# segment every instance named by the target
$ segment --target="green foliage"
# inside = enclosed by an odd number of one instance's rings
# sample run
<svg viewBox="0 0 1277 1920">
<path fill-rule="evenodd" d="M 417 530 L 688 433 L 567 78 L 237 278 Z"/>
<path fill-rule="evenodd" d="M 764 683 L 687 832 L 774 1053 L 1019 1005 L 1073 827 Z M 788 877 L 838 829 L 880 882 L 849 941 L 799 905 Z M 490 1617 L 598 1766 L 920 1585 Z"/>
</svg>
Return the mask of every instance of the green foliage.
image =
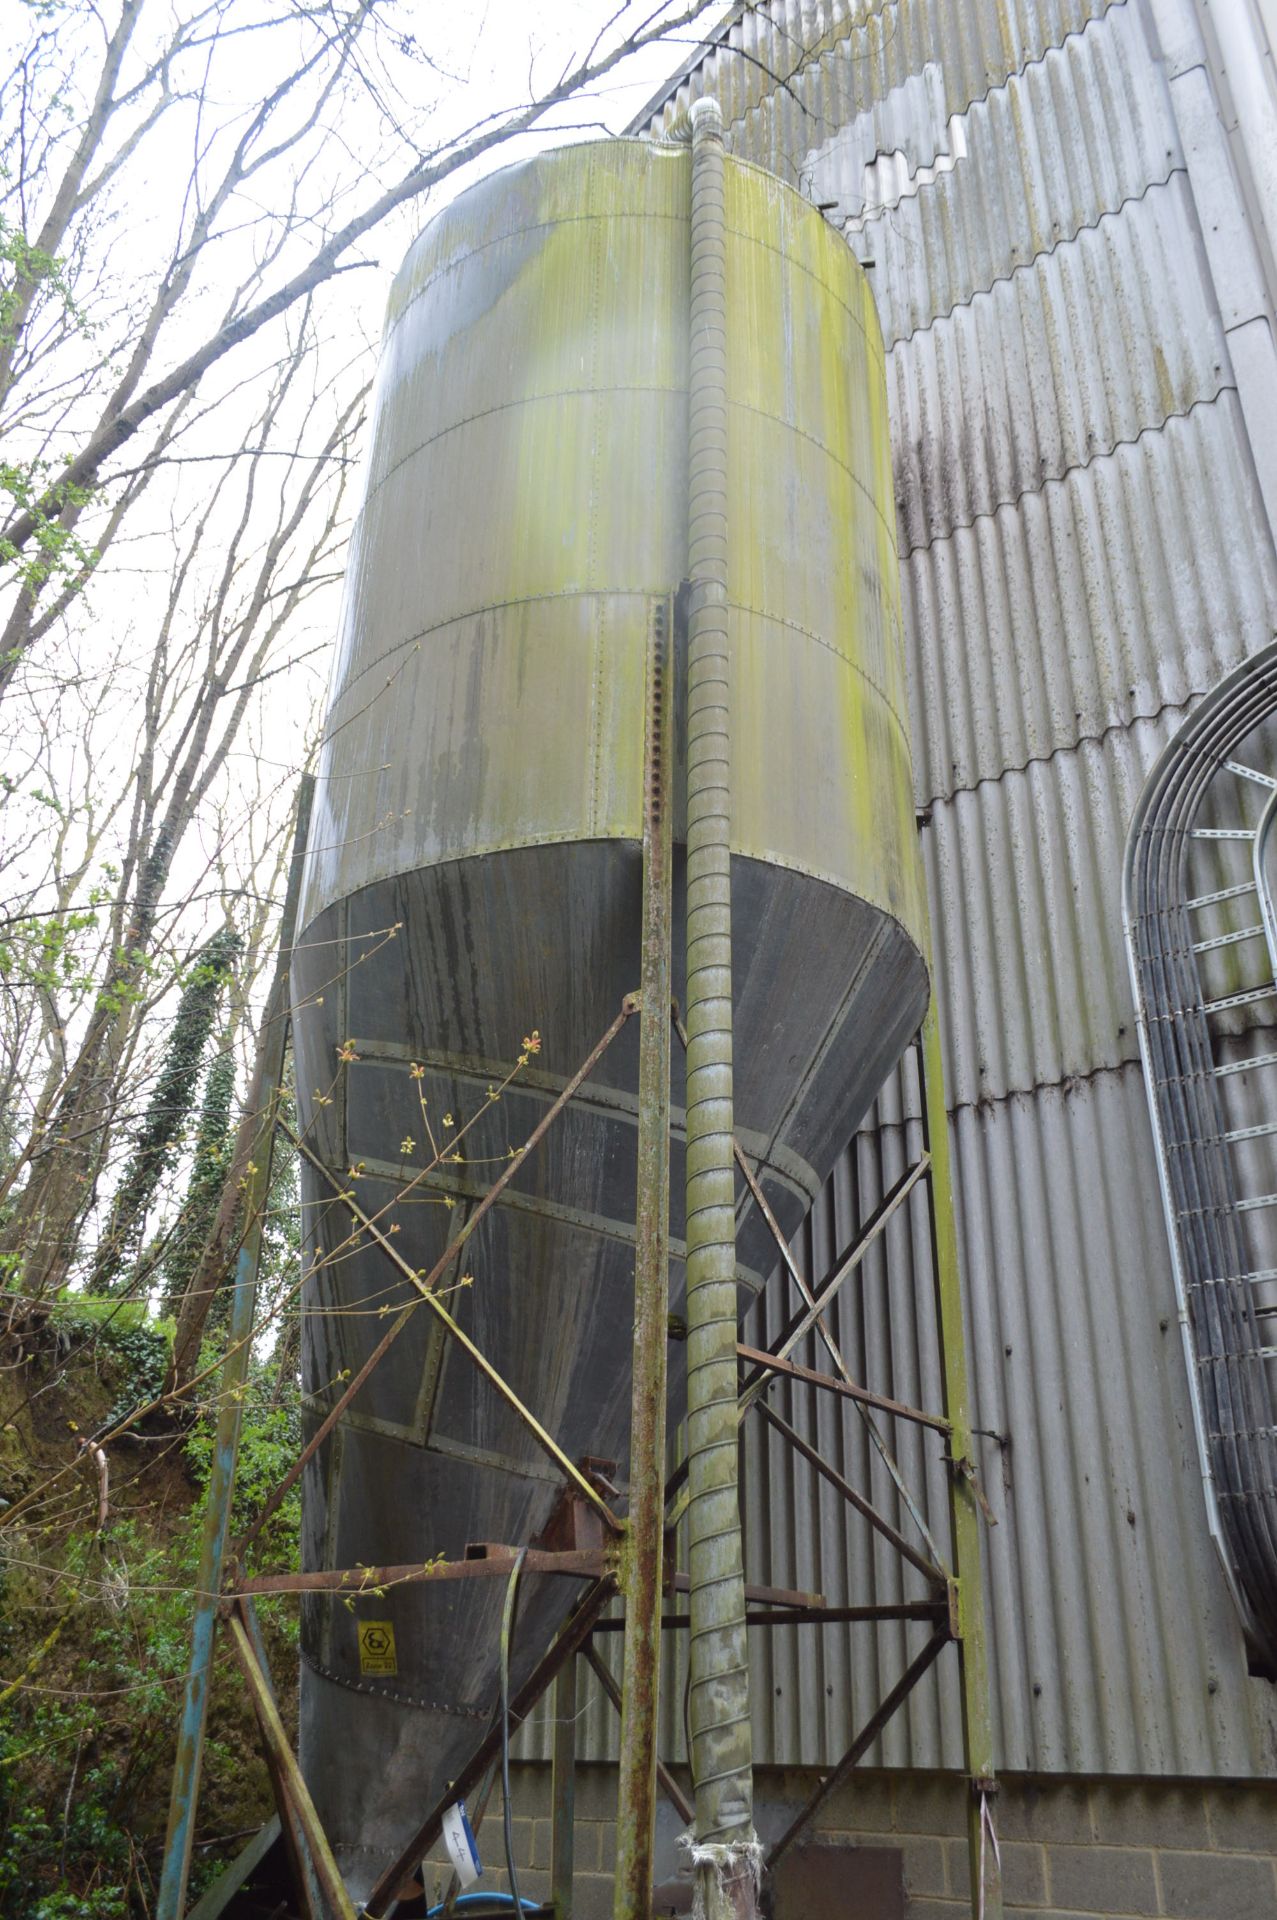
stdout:
<svg viewBox="0 0 1277 1920">
<path fill-rule="evenodd" d="M 0 1674 L 24 1682 L 0 1706 L 0 1916 L 7 1920 L 140 1920 L 154 1911 L 181 1686 L 189 1657 L 192 1607 L 216 1414 L 215 1397 L 185 1439 L 143 1449 L 122 1441 L 112 1450 L 112 1520 L 103 1538 L 94 1537 L 82 1511 L 74 1523 L 21 1528 L 16 1539 L 0 1532 Z M 227 1663 L 218 1662 L 201 1800 L 201 1833 L 230 1835 L 267 1816 L 265 1772 L 250 1759 L 256 1743 L 243 1690 Z M 60 1301 L 55 1315 L 67 1332 L 98 1334 L 92 1361 L 86 1353 L 61 1412 L 82 1405 L 100 1373 L 122 1402 L 154 1359 L 167 1353 L 167 1329 L 147 1319 L 141 1305 L 80 1297 Z M 274 1403 L 270 1367 L 252 1371 L 243 1396 L 240 1459 L 232 1526 L 244 1526 L 296 1455 L 300 1442 L 298 1405 Z M 260 1610 L 278 1691 L 289 1712 L 295 1672 L 296 1608 L 279 1601 Z M 294 1492 L 250 1560 L 252 1566 L 292 1564 L 298 1552 L 299 1502 Z M 222 1853 L 200 1847 L 192 1893 L 220 1870 Z"/>
<path fill-rule="evenodd" d="M 102 1543 L 78 1533 L 63 1546 L 59 1586 L 36 1631 L 57 1613 L 68 1617 L 59 1648 L 68 1654 L 56 1670 L 42 1664 L 32 1686 L 0 1713 L 0 1914 L 113 1920 L 141 1910 L 130 1898 L 134 1864 L 164 1796 L 171 1734 L 189 1649 L 190 1601 L 197 1566 L 199 1507 L 195 1507 L 171 1542 L 155 1539 L 141 1519 L 117 1519 Z M 60 1694 L 43 1693 L 52 1673 Z"/>
<path fill-rule="evenodd" d="M 133 1155 L 122 1176 L 112 1206 L 109 1222 L 88 1283 L 92 1291 L 104 1291 L 117 1282 L 141 1235 L 146 1214 L 161 1179 L 180 1146 L 185 1123 L 195 1099 L 201 1064 L 226 978 L 242 946 L 239 935 L 230 927 L 220 930 L 202 950 L 186 980 L 160 1072 L 135 1138 Z"/>
<path fill-rule="evenodd" d="M 96 934 L 99 924 L 98 908 L 112 895 L 119 874 L 104 869 L 104 879 L 91 889 L 86 906 L 10 923 L 0 944 L 0 974 L 15 990 L 83 993 L 93 989 L 99 960 L 96 941 L 82 937 Z M 59 802 L 39 788 L 30 790 L 29 797 L 61 819 L 64 813 Z"/>
<path fill-rule="evenodd" d="M 83 331 L 88 331 L 85 317 L 75 300 L 63 260 L 33 245 L 22 230 L 13 227 L 4 215 L 0 213 L 0 342 L 12 346 L 22 301 L 36 287 L 57 298 L 73 321 Z"/>
<path fill-rule="evenodd" d="M 51 1316 L 55 1323 L 69 1330 L 75 1329 L 100 1331 L 108 1342 L 117 1341 L 125 1331 L 150 1330 L 164 1331 L 169 1328 L 167 1322 L 154 1320 L 150 1315 L 145 1300 L 111 1300 L 68 1290 L 61 1294 L 51 1308 Z"/>
<path fill-rule="evenodd" d="M 33 594 L 54 574 L 73 575 L 93 570 L 99 556 L 96 549 L 81 540 L 63 518 L 69 508 L 77 512 L 93 500 L 95 491 L 59 478 L 61 468 L 46 459 L 18 463 L 0 459 L 0 495 L 7 495 L 14 511 L 32 514 L 35 530 L 32 545 L 20 554 L 7 539 L 0 538 L 0 563 L 13 564 L 19 580 Z M 0 346 L 11 349 L 29 301 L 57 301 L 73 328 L 88 333 L 87 320 L 75 301 L 64 261 L 35 246 L 0 213 Z"/>
<path fill-rule="evenodd" d="M 67 1291 L 52 1306 L 50 1321 L 68 1337 L 73 1355 L 91 1355 L 101 1371 L 104 1362 L 116 1395 L 100 1430 L 106 1431 L 138 1408 L 154 1401 L 162 1388 L 172 1351 L 173 1321 L 149 1316 L 146 1300 L 120 1300 Z"/>
<path fill-rule="evenodd" d="M 13 565 L 21 583 L 32 595 L 55 574 L 74 575 L 92 570 L 98 559 L 97 549 L 83 541 L 63 517 L 69 508 L 78 511 L 93 501 L 95 491 L 58 477 L 59 469 L 46 459 L 19 464 L 0 460 L 0 493 L 9 497 L 12 513 L 30 513 L 35 526 L 32 544 L 20 552 L 9 539 L 0 536 L 0 563 Z"/>
<path fill-rule="evenodd" d="M 274 1398 L 272 1369 L 254 1366 L 245 1389 L 242 1404 L 243 1417 L 231 1517 L 232 1535 L 243 1530 L 296 1458 L 303 1445 L 297 1396 L 278 1401 Z M 300 1489 L 295 1486 L 253 1550 L 263 1565 L 279 1566 L 297 1553 L 300 1523 Z M 196 1485 L 203 1491 L 210 1472 L 215 1435 L 213 1420 L 203 1419 L 187 1441 L 187 1451 Z M 201 1372 L 217 1355 L 217 1346 L 206 1340 L 201 1357 Z"/>
<path fill-rule="evenodd" d="M 301 1216 L 297 1151 L 283 1130 L 275 1131 L 271 1177 L 264 1223 L 259 1285 L 260 1296 L 276 1327 L 278 1350 L 296 1353 L 300 1338 L 300 1298 L 296 1290 L 301 1271 Z M 286 1125 L 296 1131 L 297 1117 L 290 1060 L 280 1094 L 279 1114 Z"/>
<path fill-rule="evenodd" d="M 214 1223 L 232 1152 L 231 1111 L 234 1093 L 235 1063 L 231 1048 L 223 1042 L 216 1053 L 207 1073 L 196 1137 L 191 1173 L 186 1195 L 163 1262 L 165 1309 L 175 1312 L 188 1287 Z"/>
<path fill-rule="evenodd" d="M 171 1324 L 166 1331 L 153 1324 L 119 1331 L 112 1342 L 116 1356 L 121 1365 L 119 1390 L 107 1416 L 107 1423 L 112 1427 L 141 1407 L 149 1406 L 161 1394 L 171 1354 Z"/>
</svg>

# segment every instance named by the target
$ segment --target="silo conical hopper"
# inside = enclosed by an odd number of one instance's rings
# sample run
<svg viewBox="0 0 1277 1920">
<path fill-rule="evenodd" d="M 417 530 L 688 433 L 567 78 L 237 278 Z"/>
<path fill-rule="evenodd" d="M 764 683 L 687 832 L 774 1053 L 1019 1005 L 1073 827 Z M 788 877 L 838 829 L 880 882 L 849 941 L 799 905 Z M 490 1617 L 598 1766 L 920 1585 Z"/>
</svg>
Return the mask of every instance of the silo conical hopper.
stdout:
<svg viewBox="0 0 1277 1920">
<path fill-rule="evenodd" d="M 496 173 L 455 200 L 412 247 L 391 294 L 364 501 L 352 537 L 342 628 L 319 774 L 293 980 L 299 1104 L 308 1139 L 423 1271 L 637 984 L 645 651 L 652 608 L 686 573 L 689 158 L 686 150 L 612 140 L 568 147 Z M 926 1008 L 924 910 L 910 770 L 882 343 L 864 276 L 842 239 L 798 196 L 758 169 L 729 160 L 726 178 L 733 772 L 732 880 L 736 1132 L 784 1229 L 792 1231 Z M 637 1040 L 631 1023 L 469 1245 L 451 1309 L 569 1455 L 626 1459 L 634 1234 Z M 354 1605 L 312 1594 L 302 1608 L 301 1760 L 353 1893 L 365 1892 L 484 1734 L 495 1704 L 502 1591 L 486 1581 L 403 1588 Z M 516 1420 L 420 1311 L 319 1453 L 304 1484 L 303 1563 L 330 1569 L 461 1556 L 468 1541 L 530 1541 L 556 1504 L 556 1475 Z M 311 1428 L 410 1294 L 375 1251 L 342 1252 L 348 1226 L 326 1187 L 303 1168 L 308 1252 L 323 1263 L 307 1285 L 303 1385 Z M 575 1594 L 570 1581 L 526 1581 L 513 1678 L 529 1671 Z M 737 1241 L 742 1311 L 775 1262 L 768 1231 L 741 1183 Z M 482 1110 L 457 1162 L 400 1200 L 427 1146 L 421 1098 L 439 1139 Z M 671 1298 L 681 1298 L 681 1061 L 675 1048 Z M 395 1673 L 361 1671 L 358 1624 L 372 1615 L 394 1626 Z M 484 1104 L 536 1027 L 544 1046 L 498 1103 Z M 681 1359 L 671 1350 L 671 1418 L 680 1414 Z"/>
</svg>

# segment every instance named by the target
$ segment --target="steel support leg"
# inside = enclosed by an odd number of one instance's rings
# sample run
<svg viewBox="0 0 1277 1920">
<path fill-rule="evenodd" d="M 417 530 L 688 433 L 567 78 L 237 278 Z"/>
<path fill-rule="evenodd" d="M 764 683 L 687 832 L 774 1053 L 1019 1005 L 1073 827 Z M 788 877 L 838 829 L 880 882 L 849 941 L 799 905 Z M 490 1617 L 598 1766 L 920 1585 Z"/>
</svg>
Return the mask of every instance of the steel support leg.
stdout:
<svg viewBox="0 0 1277 1920">
<path fill-rule="evenodd" d="M 551 1899 L 557 1920 L 570 1920 L 574 1869 L 576 1711 L 577 1707 L 576 1660 L 574 1656 L 565 1662 L 554 1680 L 553 1693 L 551 1868 Z"/>
<path fill-rule="evenodd" d="M 672 895 L 672 609 L 667 601 L 654 606 L 648 646 L 644 812 L 638 1150 L 628 1528 L 622 1582 L 626 1601 L 614 1920 L 649 1920 L 652 1900 L 657 1757 L 656 1746 L 660 1658 L 668 1322 L 669 1117 L 670 1103 Z"/>
<path fill-rule="evenodd" d="M 355 1912 L 285 1732 L 270 1687 L 258 1662 L 251 1634 L 237 1610 L 229 1619 L 229 1634 L 232 1647 L 246 1681 L 272 1769 L 282 1778 L 292 1813 L 304 1835 L 307 1849 L 331 1920 L 355 1920 Z"/>
<path fill-rule="evenodd" d="M 287 1778 L 270 1746 L 265 1746 L 265 1757 L 302 1920 L 327 1920 L 322 1887 L 315 1872 L 306 1835 L 293 1803 Z M 274 1689 L 267 1655 L 255 1609 L 250 1599 L 240 1603 L 239 1613 L 249 1637 L 264 1684 L 274 1699 Z"/>
<path fill-rule="evenodd" d="M 924 1137 L 931 1160 L 929 1203 L 935 1294 L 946 1412 L 951 1424 L 950 1498 L 964 1746 L 969 1787 L 968 1828 L 972 1913 L 980 1920 L 1002 1920 L 1003 1902 L 1000 1866 L 990 1811 L 990 1798 L 996 1793 L 986 1632 L 981 1567 L 981 1515 L 977 1498 L 968 1419 L 968 1388 L 960 1274 L 952 1196 L 948 1132 L 938 1016 L 933 996 L 916 1052 L 921 1084 Z"/>
</svg>

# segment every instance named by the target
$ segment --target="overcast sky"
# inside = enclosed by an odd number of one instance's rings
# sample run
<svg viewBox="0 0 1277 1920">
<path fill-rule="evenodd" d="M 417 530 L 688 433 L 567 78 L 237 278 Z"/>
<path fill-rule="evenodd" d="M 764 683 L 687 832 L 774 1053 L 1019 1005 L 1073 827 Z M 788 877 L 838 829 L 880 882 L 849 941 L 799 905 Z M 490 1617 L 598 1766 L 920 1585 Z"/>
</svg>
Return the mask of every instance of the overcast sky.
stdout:
<svg viewBox="0 0 1277 1920">
<path fill-rule="evenodd" d="M 121 794 L 120 829 L 127 823 L 139 708 L 170 594 L 174 552 L 224 470 L 217 462 L 243 448 L 298 309 L 204 374 L 189 429 L 71 612 L 64 634 L 41 641 L 24 668 L 22 692 L 0 711 L 0 754 L 20 775 L 18 802 L 5 812 L 10 861 L 0 887 L 0 908 L 17 900 L 38 876 L 53 821 L 37 791 L 81 792 L 90 749 L 96 787 Z M 427 0 L 400 0 L 386 18 L 429 54 L 429 64 L 390 60 L 383 68 L 400 91 L 375 92 L 383 69 L 371 65 L 374 86 L 343 108 L 301 184 L 302 198 L 328 231 L 406 172 L 402 127 L 425 152 L 549 89 L 604 29 L 604 44 L 651 18 L 652 5 L 622 8 L 592 0 L 494 0 L 470 10 Z M 147 136 L 95 210 L 90 249 L 94 262 L 84 335 L 67 337 L 70 377 L 61 381 L 59 409 L 28 435 L 6 430 L 7 459 L 75 452 L 100 412 L 108 376 L 77 380 L 74 356 L 128 358 L 132 316 L 144 312 L 190 218 L 195 155 L 211 180 L 239 129 L 293 62 L 292 29 L 268 0 L 265 12 L 248 6 L 226 19 L 263 18 L 271 30 L 217 47 L 202 109 L 180 104 Z M 325 286 L 315 306 L 319 344 L 306 395 L 324 394 L 283 438 L 268 472 L 283 479 L 295 454 L 319 447 L 344 396 L 373 372 L 389 286 L 414 235 L 478 175 L 555 142 L 621 132 L 693 48 L 691 35 L 654 46 L 594 91 L 555 110 L 535 132 L 494 150 L 420 202 L 402 207 L 354 250 L 358 266 Z M 200 902 L 167 923 L 162 937 L 176 957 L 192 951 L 223 918 L 212 857 L 229 830 L 244 837 L 244 866 L 281 825 L 322 711 L 339 608 L 340 554 L 333 554 L 323 583 L 293 623 L 219 785 L 175 863 L 169 898 L 196 891 Z M 118 0 L 99 10 L 68 0 L 51 11 L 0 5 L 0 58 L 22 45 L 33 21 L 52 30 L 66 66 L 64 156 L 96 87 L 103 41 L 118 17 Z M 148 379 L 177 364 L 217 326 L 260 241 L 249 205 L 227 224 L 188 300 L 165 329 Z M 175 636 L 191 630 L 215 576 L 238 509 L 231 496 L 225 518 L 189 579 Z M 167 39 L 179 0 L 149 0 L 130 57 L 138 68 Z M 315 237 L 304 218 L 271 273 L 277 285 Z M 84 883 L 111 890 L 109 834 L 87 868 Z M 261 206 L 277 213 L 293 182 L 262 178 Z M 51 744 L 40 767 L 22 757 L 42 729 Z M 342 512 L 347 525 L 360 497 L 358 471 L 350 475 Z M 20 214 L 29 232 L 39 230 L 39 194 Z M 149 441 L 143 433 L 116 466 L 143 459 Z M 263 476 L 257 508 L 270 522 L 269 481 Z M 702 16 L 708 31 L 724 9 Z M 15 112 L 12 91 L 0 114 Z"/>
</svg>

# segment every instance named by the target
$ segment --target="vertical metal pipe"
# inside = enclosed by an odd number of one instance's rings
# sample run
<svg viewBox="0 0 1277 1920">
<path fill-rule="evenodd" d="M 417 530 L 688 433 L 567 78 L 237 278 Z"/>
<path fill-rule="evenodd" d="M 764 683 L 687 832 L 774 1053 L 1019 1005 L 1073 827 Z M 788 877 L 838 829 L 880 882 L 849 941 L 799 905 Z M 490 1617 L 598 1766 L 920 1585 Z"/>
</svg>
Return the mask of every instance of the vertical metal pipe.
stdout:
<svg viewBox="0 0 1277 1920">
<path fill-rule="evenodd" d="M 751 1732 L 741 1528 L 738 1493 L 737 1342 L 730 883 L 731 794 L 727 510 L 727 321 L 723 132 L 719 105 L 707 97 L 692 107 L 689 422 L 689 615 L 687 713 L 687 1176 L 686 1183 L 690 1633 L 689 1727 L 696 1812 L 693 1844 L 698 1906 L 709 1919 L 753 1911 L 758 1852 L 753 1828 Z"/>
<path fill-rule="evenodd" d="M 917 1048 L 924 1140 L 931 1161 L 928 1184 L 933 1276 L 946 1416 L 950 1419 L 950 1505 L 964 1747 L 968 1785 L 968 1844 L 972 1915 L 981 1920 L 1003 1920 L 1001 1865 L 990 1811 L 996 1785 L 981 1558 L 981 1518 L 977 1503 L 969 1424 L 967 1365 L 938 1014 L 934 990 Z"/>
<path fill-rule="evenodd" d="M 214 1634 L 228 1533 L 242 1415 L 242 1389 L 247 1379 L 263 1221 L 269 1187 L 278 1090 L 282 1076 L 288 1023 L 288 980 L 314 780 L 307 775 L 301 784 L 291 869 L 281 926 L 279 953 L 267 1011 L 260 1065 L 261 1106 L 245 1198 L 246 1232 L 237 1256 L 225 1362 L 222 1369 L 218 1421 L 205 1504 L 190 1657 L 181 1710 L 161 1879 L 155 1920 L 180 1920 L 185 1906 L 209 1696 Z"/>
<path fill-rule="evenodd" d="M 617 1920 L 647 1920 L 652 1904 L 664 1505 L 667 1364 L 672 902 L 672 609 L 668 599 L 653 606 L 648 638 L 644 797 L 640 1056 L 629 1516 L 623 1565 L 626 1612 L 614 1913 Z"/>
</svg>

